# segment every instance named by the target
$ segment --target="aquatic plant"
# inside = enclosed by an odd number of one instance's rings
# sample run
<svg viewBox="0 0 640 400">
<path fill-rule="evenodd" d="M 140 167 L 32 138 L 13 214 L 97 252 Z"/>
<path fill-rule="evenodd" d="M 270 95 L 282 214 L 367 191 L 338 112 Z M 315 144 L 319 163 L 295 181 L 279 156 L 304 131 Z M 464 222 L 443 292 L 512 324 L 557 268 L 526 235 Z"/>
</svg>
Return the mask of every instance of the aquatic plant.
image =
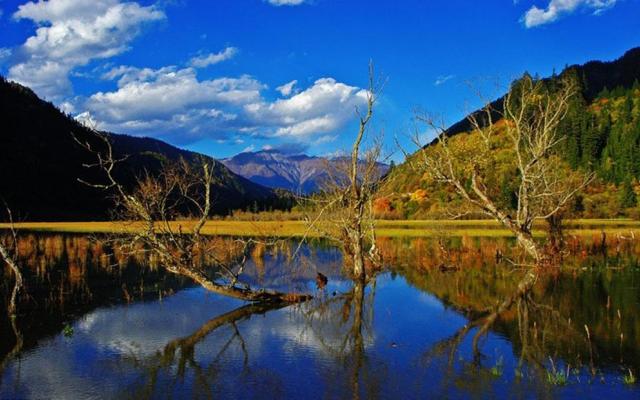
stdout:
<svg viewBox="0 0 640 400">
<path fill-rule="evenodd" d="M 628 373 L 623 376 L 622 379 L 623 383 L 627 385 L 633 385 L 636 383 L 637 379 L 633 373 L 631 369 L 628 369 Z"/>
<path fill-rule="evenodd" d="M 503 375 L 504 367 L 504 363 L 502 355 L 496 362 L 496 363 L 490 370 L 492 375 L 498 377 Z"/>
<path fill-rule="evenodd" d="M 74 330 L 72 326 L 68 324 L 66 324 L 63 329 L 63 334 L 65 337 L 69 337 L 73 336 L 74 332 Z"/>
<path fill-rule="evenodd" d="M 552 359 L 550 357 L 551 366 L 551 370 L 547 372 L 547 382 L 554 386 L 563 386 L 569 383 L 570 366 L 568 364 L 566 371 L 558 370 L 555 365 Z"/>
</svg>

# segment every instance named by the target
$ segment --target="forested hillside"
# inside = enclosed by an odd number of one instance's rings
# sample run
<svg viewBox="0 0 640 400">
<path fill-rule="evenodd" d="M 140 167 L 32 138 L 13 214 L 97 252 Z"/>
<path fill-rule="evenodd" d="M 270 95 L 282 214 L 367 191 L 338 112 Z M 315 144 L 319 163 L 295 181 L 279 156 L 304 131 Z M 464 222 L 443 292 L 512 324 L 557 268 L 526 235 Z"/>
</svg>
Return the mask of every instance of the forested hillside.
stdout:
<svg viewBox="0 0 640 400">
<path fill-rule="evenodd" d="M 78 220 L 101 220 L 109 218 L 112 201 L 109 194 L 78 182 L 78 178 L 93 182 L 102 182 L 105 178 L 97 171 L 90 171 L 82 166 L 86 163 L 95 163 L 93 156 L 74 142 L 71 132 L 83 140 L 96 139 L 90 131 L 49 103 L 38 98 L 30 89 L 0 77 L 0 200 L 6 201 L 18 219 L 35 221 Z M 127 155 L 127 161 L 118 166 L 116 173 L 120 180 L 130 187 L 138 176 L 147 172 L 154 174 L 159 171 L 163 160 L 176 160 L 181 157 L 192 162 L 201 155 L 180 149 L 158 140 L 113 134 L 109 134 L 117 158 Z M 267 209 L 288 206 L 274 191 L 254 183 L 233 173 L 221 163 L 213 161 L 214 186 L 212 192 L 214 212 L 225 213 L 232 209 Z"/>
<path fill-rule="evenodd" d="M 577 94 L 570 101 L 568 112 L 559 129 L 562 139 L 557 152 L 571 168 L 594 172 L 596 178 L 577 198 L 565 212 L 573 217 L 598 217 L 639 216 L 638 201 L 640 170 L 640 49 L 636 48 L 627 52 L 623 57 L 612 62 L 591 62 L 584 65 L 567 67 L 562 73 L 543 80 L 551 90 L 562 79 L 572 79 L 578 86 Z M 390 172 L 386 193 L 377 200 L 376 207 L 379 216 L 389 218 L 421 218 L 444 217 L 456 206 L 456 196 L 444 188 L 440 187 L 414 171 L 409 163 L 404 163 Z M 514 193 L 516 179 L 515 170 L 509 167 L 512 156 L 507 149 L 498 147 L 494 152 L 496 167 L 495 186 L 504 204 L 513 204 L 518 201 Z M 451 126 L 447 131 L 455 146 L 472 146 L 477 139 L 466 119 Z M 501 110 L 503 97 L 493 103 L 498 115 Z"/>
</svg>

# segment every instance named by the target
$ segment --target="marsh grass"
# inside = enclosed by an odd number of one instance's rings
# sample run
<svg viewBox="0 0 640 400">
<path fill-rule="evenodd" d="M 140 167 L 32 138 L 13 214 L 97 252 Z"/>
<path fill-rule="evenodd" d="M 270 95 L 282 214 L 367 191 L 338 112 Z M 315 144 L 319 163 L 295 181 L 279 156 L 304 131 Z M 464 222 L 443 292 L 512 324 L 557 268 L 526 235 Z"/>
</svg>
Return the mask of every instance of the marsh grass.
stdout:
<svg viewBox="0 0 640 400">
<path fill-rule="evenodd" d="M 504 364 L 503 357 L 500 357 L 496 362 L 496 364 L 492 367 L 490 371 L 493 376 L 498 377 L 502 376 L 504 371 Z"/>
<path fill-rule="evenodd" d="M 628 369 L 628 371 L 622 378 L 623 383 L 630 386 L 636 384 L 637 380 L 631 369 Z"/>
<path fill-rule="evenodd" d="M 512 233 L 491 220 L 378 220 L 377 225 L 377 236 L 382 237 L 441 237 L 444 230 L 448 236 L 459 237 L 512 237 Z M 304 221 L 254 221 L 210 220 L 204 227 L 202 233 L 208 235 L 266 237 L 302 237 L 307 230 Z M 17 229 L 47 232 L 76 233 L 126 233 L 140 228 L 136 222 L 29 222 L 16 224 Z M 593 220 L 569 220 L 566 224 L 566 235 L 589 236 L 599 235 L 603 232 L 610 236 L 640 236 L 640 221 L 613 219 L 595 219 Z M 172 223 L 176 229 L 180 226 L 186 230 L 193 226 L 194 221 L 173 221 Z M 534 236 L 543 237 L 545 232 L 540 225 L 534 231 Z M 9 224 L 0 224 L 0 229 L 7 229 Z M 310 236 L 318 236 L 314 231 Z"/>
<path fill-rule="evenodd" d="M 570 367 L 568 364 L 566 370 L 557 369 L 553 360 L 554 359 L 549 358 L 551 365 L 551 369 L 546 372 L 547 378 L 548 383 L 554 386 L 566 386 L 569 382 L 570 371 L 571 371 Z"/>
</svg>

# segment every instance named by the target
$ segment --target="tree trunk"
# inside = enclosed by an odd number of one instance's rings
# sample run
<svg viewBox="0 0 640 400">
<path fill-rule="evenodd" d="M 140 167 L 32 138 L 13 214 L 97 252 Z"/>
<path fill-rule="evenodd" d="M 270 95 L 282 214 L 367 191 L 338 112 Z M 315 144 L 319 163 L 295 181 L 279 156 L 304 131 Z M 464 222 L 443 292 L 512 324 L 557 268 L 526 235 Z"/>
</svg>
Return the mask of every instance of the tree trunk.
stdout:
<svg viewBox="0 0 640 400">
<path fill-rule="evenodd" d="M 8 314 L 13 317 L 16 313 L 17 308 L 16 301 L 18 293 L 21 289 L 23 285 L 23 280 L 22 275 L 20 269 L 15 261 L 6 248 L 0 243 L 0 255 L 13 271 L 15 278 L 15 282 L 13 290 L 10 299 L 8 307 Z"/>
<path fill-rule="evenodd" d="M 495 311 L 490 314 L 484 319 L 484 323 L 474 336 L 472 346 L 474 353 L 478 354 L 478 343 L 481 336 L 486 333 L 499 316 L 510 308 L 516 300 L 523 297 L 531 290 L 538 278 L 538 274 L 530 269 L 519 283 L 515 292 L 509 297 L 499 304 Z"/>
<path fill-rule="evenodd" d="M 518 242 L 525 250 L 531 257 L 533 257 L 537 265 L 542 261 L 541 253 L 539 249 L 537 244 L 530 233 L 518 230 L 514 233 L 516 233 L 516 238 Z"/>
<path fill-rule="evenodd" d="M 183 349 L 188 348 L 192 350 L 196 344 L 204 339 L 213 331 L 224 325 L 249 318 L 253 315 L 260 314 L 283 307 L 284 303 L 278 304 L 254 304 L 246 305 L 216 317 L 207 322 L 191 335 L 173 340 L 165 346 L 165 355 L 170 354 L 172 358 L 177 348 Z"/>
<path fill-rule="evenodd" d="M 364 362 L 364 357 L 365 353 L 364 348 L 363 328 L 364 310 L 364 296 L 365 286 L 364 282 L 357 281 L 354 283 L 353 296 L 353 305 L 354 309 L 353 320 L 353 325 L 351 331 L 353 342 L 353 371 L 351 376 L 352 392 L 352 396 L 355 400 L 360 398 L 360 382 L 361 372 Z"/>
<path fill-rule="evenodd" d="M 356 232 L 356 237 L 352 238 L 353 242 L 353 271 L 354 279 L 358 281 L 364 283 L 366 275 L 364 261 L 364 253 L 362 240 L 360 234 Z"/>
<path fill-rule="evenodd" d="M 248 289 L 244 289 L 233 286 L 225 286 L 214 282 L 207 278 L 203 273 L 186 268 L 180 267 L 172 268 L 168 266 L 167 270 L 176 274 L 185 276 L 191 279 L 209 291 L 230 297 L 252 302 L 271 303 L 288 303 L 290 304 L 303 302 L 312 299 L 312 295 L 295 293 L 285 293 L 268 290 L 260 290 L 256 291 Z"/>
</svg>

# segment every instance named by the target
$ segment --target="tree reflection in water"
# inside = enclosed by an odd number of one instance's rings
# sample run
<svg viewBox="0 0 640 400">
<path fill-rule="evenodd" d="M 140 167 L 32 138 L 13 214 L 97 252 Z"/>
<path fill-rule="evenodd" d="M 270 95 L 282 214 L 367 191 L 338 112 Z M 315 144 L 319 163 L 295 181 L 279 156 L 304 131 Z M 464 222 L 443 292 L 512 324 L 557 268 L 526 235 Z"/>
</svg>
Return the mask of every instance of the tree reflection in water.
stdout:
<svg viewBox="0 0 640 400">
<path fill-rule="evenodd" d="M 332 296 L 322 291 L 319 297 L 307 303 L 295 305 L 277 304 L 249 304 L 224 313 L 209 320 L 191 334 L 171 340 L 159 351 L 146 358 L 138 358 L 134 353 L 123 358 L 123 362 L 133 366 L 139 371 L 144 371 L 143 376 L 132 388 L 127 388 L 127 395 L 136 398 L 154 398 L 166 393 L 173 393 L 175 389 L 171 385 L 185 380 L 190 371 L 193 377 L 193 392 L 209 398 L 216 392 L 216 386 L 222 384 L 219 380 L 225 377 L 219 373 L 224 366 L 224 354 L 234 346 L 239 347 L 243 354 L 243 366 L 241 374 L 251 375 L 249 347 L 241 333 L 242 324 L 252 318 L 287 307 L 291 310 L 290 318 L 303 321 L 300 335 L 311 334 L 321 344 L 322 350 L 344 366 L 345 375 L 353 398 L 372 398 L 372 391 L 380 385 L 369 380 L 363 381 L 367 373 L 374 379 L 373 371 L 366 371 L 366 343 L 372 344 L 373 301 L 375 294 L 375 279 L 370 284 L 371 289 L 365 295 L 366 289 L 363 283 L 356 281 L 348 292 Z M 219 349 L 206 348 L 206 352 L 214 354 L 206 363 L 196 355 L 197 347 L 203 343 L 209 335 L 223 334 L 231 335 L 219 345 Z M 161 374 L 168 376 L 175 375 L 168 387 L 158 388 Z M 343 388 L 340 384 L 338 393 L 344 395 Z M 230 328 L 223 332 L 219 332 L 223 327 Z M 338 381 L 344 379 L 337 376 Z"/>
<path fill-rule="evenodd" d="M 9 395 L 6 382 L 17 379 L 13 370 L 29 363 L 29 350 L 38 350 L 60 334 L 63 326 L 106 305 L 127 303 L 121 284 L 127 286 L 133 309 L 144 300 L 163 322 L 159 325 L 145 323 L 139 332 L 146 340 L 153 329 L 162 340 L 150 341 L 153 351 L 128 350 L 105 356 L 116 367 L 98 372 L 113 377 L 115 368 L 123 382 L 119 395 L 147 398 L 181 393 L 186 384 L 197 398 L 220 393 L 266 397 L 291 395 L 291 386 L 321 383 L 309 397 L 373 398 L 403 393 L 470 395 L 500 390 L 544 397 L 553 396 L 554 385 L 547 374 L 569 370 L 568 384 L 600 383 L 603 377 L 609 385 L 622 385 L 620 378 L 628 370 L 640 371 L 640 272 L 637 257 L 640 252 L 638 241 L 612 241 L 602 248 L 599 237 L 571 244 L 573 248 L 562 269 L 540 275 L 532 291 L 517 297 L 495 320 L 486 335 L 478 336 L 476 353 L 473 340 L 489 311 L 511 295 L 525 272 L 495 261 L 496 252 L 509 256 L 509 239 L 449 238 L 443 255 L 442 240 L 379 240 L 378 246 L 390 270 L 370 279 L 367 285 L 342 279 L 338 252 L 319 243 L 305 251 L 304 269 L 288 267 L 290 248 L 276 253 L 256 253 L 247 265 L 247 273 L 265 285 L 313 285 L 318 270 L 329 277 L 329 285 L 311 302 L 282 309 L 265 305 L 213 308 L 188 331 L 178 329 L 175 319 L 192 314 L 181 307 L 203 301 L 201 295 L 180 296 L 183 306 L 160 305 L 190 283 L 168 278 L 147 261 L 105 259 L 104 250 L 76 235 L 33 235 L 20 244 L 29 297 L 22 299 L 28 310 L 13 322 L 1 316 L 2 338 L 13 338 L 0 344 L 3 358 L 0 395 Z M 127 317 L 127 307 L 115 307 L 104 324 L 64 343 L 68 346 L 106 341 L 116 333 L 127 339 L 128 330 L 112 332 L 104 329 Z M 446 317 L 423 314 L 427 309 L 417 301 L 421 295 L 432 296 L 445 308 Z M 23 373 L 18 383 L 24 387 L 35 383 Z M 439 268 L 444 256 L 448 264 L 461 266 L 452 270 Z M 74 360 L 69 369 L 86 368 L 82 360 Z M 127 321 L 138 321 L 132 310 Z"/>
</svg>

